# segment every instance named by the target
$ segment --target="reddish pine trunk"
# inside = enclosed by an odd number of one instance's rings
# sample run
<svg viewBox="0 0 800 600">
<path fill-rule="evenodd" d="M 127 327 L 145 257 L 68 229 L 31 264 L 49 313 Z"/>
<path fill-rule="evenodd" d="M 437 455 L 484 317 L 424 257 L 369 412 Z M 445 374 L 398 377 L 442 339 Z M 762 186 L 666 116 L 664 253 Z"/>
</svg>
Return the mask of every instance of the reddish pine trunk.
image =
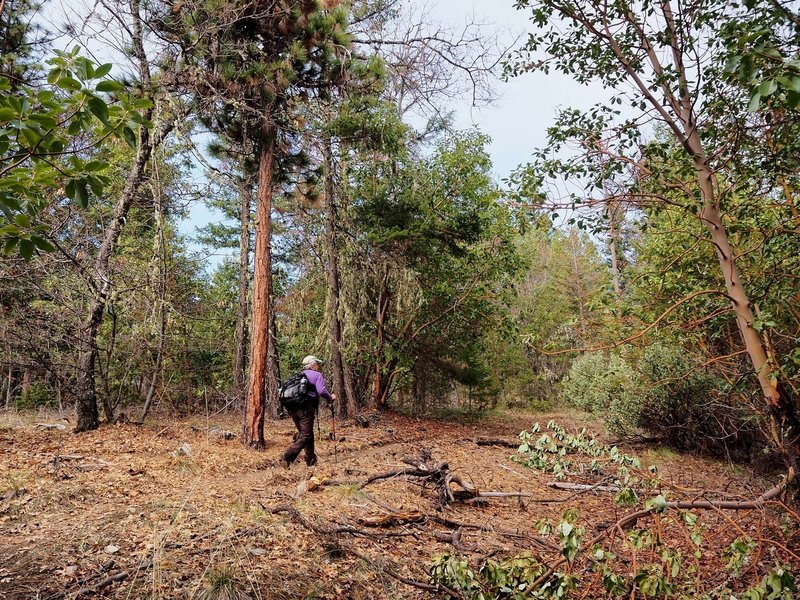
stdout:
<svg viewBox="0 0 800 600">
<path fill-rule="evenodd" d="M 265 448 L 264 431 L 264 423 L 266 404 L 266 383 L 268 367 L 268 349 L 271 324 L 271 236 L 270 225 L 274 144 L 274 128 L 265 124 L 260 142 L 258 182 L 258 201 L 256 215 L 251 343 L 250 369 L 242 439 L 243 445 L 259 450 Z"/>
</svg>

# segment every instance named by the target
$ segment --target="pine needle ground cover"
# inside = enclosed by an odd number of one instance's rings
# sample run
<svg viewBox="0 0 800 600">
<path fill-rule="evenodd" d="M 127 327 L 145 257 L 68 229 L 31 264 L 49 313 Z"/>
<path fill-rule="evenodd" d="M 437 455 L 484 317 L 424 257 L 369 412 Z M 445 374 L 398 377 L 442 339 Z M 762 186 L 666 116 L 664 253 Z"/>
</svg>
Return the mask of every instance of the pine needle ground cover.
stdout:
<svg viewBox="0 0 800 600">
<path fill-rule="evenodd" d="M 396 415 L 373 416 L 368 427 L 337 423 L 338 441 L 333 444 L 329 419 L 322 419 L 318 449 L 321 464 L 311 469 L 297 463 L 287 472 L 277 464 L 294 431 L 289 420 L 269 423 L 266 452 L 247 451 L 238 441 L 239 420 L 227 417 L 150 420 L 142 427 L 122 423 L 76 436 L 56 413 L 27 416 L 11 412 L 0 420 L 0 597 L 4 600 L 99 596 L 114 598 L 487 598 L 558 597 L 708 597 L 791 598 L 791 574 L 798 572 L 800 549 L 797 513 L 776 498 L 756 510 L 684 512 L 656 512 L 611 532 L 590 549 L 581 547 L 659 494 L 671 501 L 702 498 L 753 499 L 775 484 L 777 477 L 765 478 L 726 463 L 678 453 L 623 447 L 615 457 L 637 455 L 635 464 L 598 454 L 581 464 L 574 450 L 590 435 L 574 437 L 580 429 L 599 427 L 580 415 L 503 415 L 475 424 L 412 419 Z M 531 453 L 541 435 L 531 424 L 556 419 L 563 439 L 574 446 L 568 453 L 541 444 L 543 468 L 531 468 Z M 614 488 L 623 478 L 609 467 L 627 469 L 633 495 Z M 658 489 L 647 488 L 648 465 L 658 474 Z M 566 482 L 595 489 L 555 489 L 553 484 Z M 512 447 L 527 430 L 525 455 Z M 631 476 L 640 463 L 645 476 Z"/>
</svg>

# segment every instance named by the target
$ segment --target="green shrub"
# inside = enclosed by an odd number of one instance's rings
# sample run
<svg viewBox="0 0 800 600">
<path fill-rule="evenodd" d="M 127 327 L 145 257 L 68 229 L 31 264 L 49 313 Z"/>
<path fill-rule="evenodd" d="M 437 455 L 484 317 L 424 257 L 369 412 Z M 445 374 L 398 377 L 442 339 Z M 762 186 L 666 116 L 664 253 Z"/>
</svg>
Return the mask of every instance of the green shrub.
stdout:
<svg viewBox="0 0 800 600">
<path fill-rule="evenodd" d="M 749 449 L 757 433 L 753 414 L 741 406 L 728 401 L 727 384 L 699 366 L 703 359 L 686 351 L 681 345 L 662 342 L 651 346 L 628 361 L 617 355 L 587 354 L 576 359 L 562 385 L 563 397 L 574 406 L 600 414 L 614 435 L 629 435 L 643 433 L 660 438 L 664 442 L 680 449 L 699 448 L 713 452 Z"/>
<path fill-rule="evenodd" d="M 15 403 L 18 410 L 33 410 L 46 407 L 51 407 L 56 404 L 54 395 L 51 387 L 45 381 L 34 381 L 20 396 Z"/>
<path fill-rule="evenodd" d="M 702 437 L 718 435 L 715 411 L 721 408 L 716 402 L 718 382 L 705 370 L 696 368 L 698 362 L 680 346 L 658 344 L 648 348 L 636 366 L 643 390 L 642 401 L 636 408 L 636 421 L 641 428 L 666 440 L 680 448 L 688 448 L 696 445 Z"/>
<path fill-rule="evenodd" d="M 634 409 L 640 395 L 637 374 L 619 355 L 606 356 L 601 353 L 592 353 L 583 355 L 574 361 L 568 375 L 563 382 L 562 391 L 564 398 L 571 404 L 579 408 L 602 415 L 612 432 L 620 434 L 632 432 L 638 424 L 632 417 L 630 410 Z"/>
</svg>

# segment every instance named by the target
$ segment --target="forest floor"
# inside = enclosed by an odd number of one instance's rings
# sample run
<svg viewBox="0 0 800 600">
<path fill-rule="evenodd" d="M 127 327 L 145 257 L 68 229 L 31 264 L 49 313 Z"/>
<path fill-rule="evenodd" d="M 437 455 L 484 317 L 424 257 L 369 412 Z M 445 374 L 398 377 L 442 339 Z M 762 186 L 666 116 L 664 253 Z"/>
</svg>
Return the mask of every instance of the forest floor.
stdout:
<svg viewBox="0 0 800 600">
<path fill-rule="evenodd" d="M 567 507 L 576 508 L 587 539 L 635 509 L 619 507 L 609 491 L 574 492 L 551 489 L 554 474 L 534 471 L 510 459 L 514 448 L 477 443 L 488 438 L 516 441 L 519 431 L 552 419 L 572 430 L 583 427 L 602 432 L 601 425 L 580 414 L 500 414 L 476 423 L 424 420 L 390 414 L 374 415 L 366 429 L 353 423 L 338 423 L 338 442 L 330 441 L 330 416 L 321 418 L 318 466 L 308 469 L 300 459 L 287 472 L 278 462 L 294 431 L 290 420 L 266 423 L 267 450 L 259 453 L 241 447 L 239 421 L 233 416 L 151 419 L 143 426 L 117 424 L 79 435 L 69 433 L 70 423 L 55 414 L 0 413 L 0 599 L 53 599 L 99 595 L 116 598 L 209 598 L 208 589 L 229 584 L 229 598 L 425 598 L 438 593 L 426 590 L 432 556 L 449 551 L 467 556 L 474 568 L 491 556 L 497 559 L 526 552 L 549 565 L 559 557 L 558 534 L 543 537 L 533 524 L 548 518 L 557 525 Z M 728 463 L 665 450 L 636 448 L 625 450 L 656 466 L 669 499 L 705 497 L 755 498 L 779 479 L 778 474 L 764 478 Z M 770 508 L 732 513 L 709 510 L 702 515 L 705 535 L 703 560 L 694 562 L 697 589 L 723 589 L 731 579 L 724 568 L 724 548 L 743 533 L 757 540 L 777 535 Z M 404 458 L 427 462 L 446 461 L 451 472 L 480 490 L 527 494 L 474 501 L 457 498 L 444 507 L 433 481 L 407 474 L 379 479 L 362 486 L 369 477 L 411 468 Z M 789 565 L 800 554 L 797 521 L 787 531 L 785 519 L 781 542 L 769 550 L 771 558 Z M 585 563 L 574 597 L 601 597 L 599 579 Z M 767 572 L 767 551 L 744 568 L 755 583 Z M 215 427 L 235 432 L 237 438 L 227 441 Z M 690 557 L 691 543 L 688 537 L 678 542 Z M 64 424 L 67 429 L 44 429 L 41 424 Z M 637 556 L 620 563 L 635 570 Z"/>
</svg>

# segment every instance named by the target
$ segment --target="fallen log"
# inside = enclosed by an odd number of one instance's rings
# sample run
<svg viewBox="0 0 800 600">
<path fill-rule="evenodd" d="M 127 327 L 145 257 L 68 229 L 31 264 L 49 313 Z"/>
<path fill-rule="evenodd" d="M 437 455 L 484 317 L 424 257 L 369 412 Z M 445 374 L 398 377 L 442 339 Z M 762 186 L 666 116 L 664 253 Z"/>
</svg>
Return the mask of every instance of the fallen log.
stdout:
<svg viewBox="0 0 800 600">
<path fill-rule="evenodd" d="M 75 594 L 76 598 L 83 596 L 94 594 L 112 583 L 126 579 L 129 575 L 127 571 L 122 571 L 114 575 L 110 576 L 95 584 L 77 591 Z"/>
<path fill-rule="evenodd" d="M 35 426 L 37 429 L 48 430 L 58 430 L 62 431 L 66 430 L 66 426 L 64 424 L 56 423 L 36 423 Z"/>
</svg>

